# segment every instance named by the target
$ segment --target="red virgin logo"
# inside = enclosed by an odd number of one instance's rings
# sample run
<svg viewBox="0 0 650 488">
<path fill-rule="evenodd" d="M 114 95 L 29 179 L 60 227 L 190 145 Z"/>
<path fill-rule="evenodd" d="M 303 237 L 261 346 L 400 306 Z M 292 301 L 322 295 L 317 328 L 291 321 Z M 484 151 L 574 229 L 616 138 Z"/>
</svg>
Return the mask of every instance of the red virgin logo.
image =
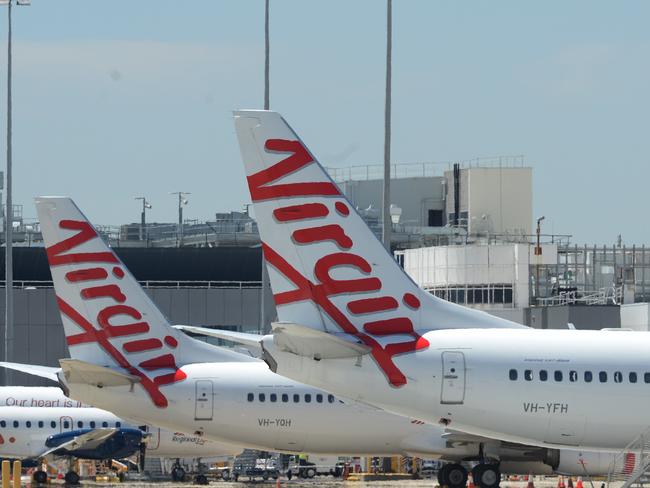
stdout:
<svg viewBox="0 0 650 488">
<path fill-rule="evenodd" d="M 120 262 L 112 252 L 68 252 L 98 237 L 91 225 L 84 221 L 60 220 L 59 228 L 78 232 L 72 236 L 46 249 L 50 267 L 76 265 L 83 267 L 65 273 L 65 281 L 86 285 L 80 292 L 82 299 L 88 301 L 103 298 L 110 299 L 113 303 L 105 306 L 93 317 L 87 319 L 62 298 L 57 295 L 57 300 L 60 311 L 83 330 L 80 334 L 67 335 L 67 343 L 71 347 L 83 344 L 94 343 L 106 352 L 120 366 L 139 378 L 143 387 L 157 407 L 166 407 L 168 403 L 166 398 L 160 390 L 161 386 L 177 382 L 186 378 L 186 374 L 177 367 L 172 351 L 178 344 L 175 338 L 167 335 L 163 338 L 149 337 L 150 327 L 136 307 L 127 304 L 128 298 L 123 292 L 118 283 L 126 276 Z M 147 352 L 151 351 L 153 357 L 140 362 L 135 367 L 127 358 L 127 354 Z M 114 319 L 119 316 L 131 318 L 132 322 L 118 325 Z M 110 340 L 129 338 L 117 347 Z M 171 370 L 173 372 L 155 375 L 158 370 Z M 114 283 L 101 283 L 110 279 Z"/>
<path fill-rule="evenodd" d="M 393 361 L 395 355 L 413 352 L 428 347 L 429 343 L 414 330 L 411 319 L 403 315 L 407 309 L 413 311 L 420 309 L 420 300 L 412 293 L 405 293 L 398 297 L 382 294 L 382 282 L 380 278 L 372 276 L 373 268 L 363 257 L 355 252 L 355 243 L 339 224 L 318 225 L 318 221 L 334 212 L 344 219 L 351 214 L 336 185 L 329 181 L 317 182 L 273 183 L 290 174 L 294 174 L 314 162 L 310 154 L 299 141 L 268 139 L 265 144 L 266 151 L 289 153 L 288 157 L 270 167 L 251 175 L 247 178 L 251 196 L 254 202 L 296 197 L 330 197 L 324 202 L 309 202 L 277 208 L 273 212 L 274 219 L 280 225 L 304 221 L 305 227 L 294 230 L 290 235 L 294 244 L 302 246 L 328 241 L 334 244 L 338 251 L 320 256 L 314 263 L 313 275 L 317 280 L 311 281 L 268 244 L 263 243 L 265 260 L 294 285 L 295 289 L 275 294 L 274 298 L 277 306 L 304 301 L 312 301 L 345 332 L 352 335 L 371 348 L 373 358 L 385 374 L 390 384 L 397 387 L 407 384 L 407 379 Z M 352 293 L 371 293 L 376 296 L 351 300 L 346 305 L 348 313 L 358 319 L 353 322 L 330 298 L 334 296 Z M 331 276 L 334 268 L 346 268 L 359 273 L 359 279 L 337 279 Z M 395 311 L 396 316 L 374 320 L 373 314 Z M 392 337 L 399 335 L 411 336 L 412 340 L 397 342 L 398 337 Z M 388 343 L 382 345 L 377 338 L 388 339 Z M 361 330 L 356 324 L 362 322 Z"/>
</svg>

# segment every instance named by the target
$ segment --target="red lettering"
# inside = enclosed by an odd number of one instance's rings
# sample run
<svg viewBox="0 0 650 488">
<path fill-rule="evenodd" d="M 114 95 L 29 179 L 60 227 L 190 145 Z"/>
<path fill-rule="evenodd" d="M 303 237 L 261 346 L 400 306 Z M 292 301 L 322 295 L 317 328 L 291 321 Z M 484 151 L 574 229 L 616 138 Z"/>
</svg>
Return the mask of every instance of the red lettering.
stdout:
<svg viewBox="0 0 650 488">
<path fill-rule="evenodd" d="M 364 314 L 397 309 L 400 304 L 393 297 L 385 296 L 386 297 L 368 298 L 351 301 L 346 305 L 349 311 L 355 314 Z"/>
<path fill-rule="evenodd" d="M 123 344 L 122 348 L 127 352 L 131 353 L 163 348 L 162 342 L 156 338 L 149 338 L 151 339 L 146 339 L 131 341 Z"/>
<path fill-rule="evenodd" d="M 58 223 L 61 229 L 80 231 L 78 233 L 58 243 L 51 246 L 46 250 L 50 266 L 55 266 L 63 264 L 76 264 L 90 262 L 96 262 L 119 263 L 117 257 L 111 252 L 80 253 L 66 254 L 62 254 L 91 240 L 98 237 L 96 232 L 88 222 L 84 221 L 63 220 Z"/>
<path fill-rule="evenodd" d="M 177 369 L 174 356 L 170 354 L 165 354 L 139 363 L 139 366 L 149 371 L 159 369 Z"/>
<path fill-rule="evenodd" d="M 94 280 L 102 280 L 107 278 L 108 274 L 106 270 L 102 268 L 91 268 L 87 269 L 67 272 L 65 276 L 68 281 L 72 282 L 76 282 Z"/>
<path fill-rule="evenodd" d="M 371 271 L 371 267 L 367 261 L 358 255 L 350 253 L 334 253 L 320 258 L 316 263 L 314 271 L 315 276 L 320 281 L 327 296 L 335 294 L 359 292 L 376 291 L 381 289 L 381 281 L 377 278 L 366 278 L 342 280 L 333 279 L 330 275 L 332 268 L 341 266 L 345 266 L 358 269 L 362 273 L 367 274 Z"/>
<path fill-rule="evenodd" d="M 265 150 L 287 153 L 292 153 L 291 155 L 272 166 L 247 177 L 249 188 L 253 202 L 284 197 L 318 195 L 327 196 L 340 194 L 337 186 L 331 182 L 310 182 L 292 183 L 269 185 L 272 183 L 314 162 L 312 157 L 300 141 L 296 141 L 277 139 L 268 139 L 265 144 Z"/>
<path fill-rule="evenodd" d="M 67 338 L 68 344 L 72 346 L 84 343 L 96 343 L 109 355 L 114 359 L 119 366 L 125 369 L 131 374 L 140 378 L 142 386 L 149 395 L 155 405 L 162 408 L 166 407 L 168 403 L 166 398 L 160 391 L 155 379 L 153 381 L 140 370 L 132 366 L 120 352 L 110 343 L 106 329 L 97 329 L 87 320 L 66 302 L 57 296 L 57 303 L 62 314 L 66 316 L 80 327 L 84 332 Z M 187 376 L 180 370 L 175 371 L 175 381 L 180 381 Z"/>
<path fill-rule="evenodd" d="M 100 286 L 87 288 L 81 291 L 81 295 L 84 299 L 107 298 L 111 298 L 118 303 L 122 303 L 126 301 L 126 296 L 122 293 L 120 287 L 114 284 Z"/>
<path fill-rule="evenodd" d="M 121 325 L 111 325 L 110 319 L 119 315 L 126 315 L 139 321 L 143 317 L 135 308 L 124 305 L 113 305 L 105 308 L 98 313 L 97 320 L 99 324 L 106 333 L 107 337 L 119 337 L 129 335 L 145 333 L 149 331 L 149 325 L 145 322 L 139 322 Z"/>
<path fill-rule="evenodd" d="M 403 317 L 399 317 L 369 322 L 364 324 L 364 330 L 374 335 L 379 335 L 381 336 L 395 334 L 409 334 L 413 333 L 413 326 L 410 319 Z"/>
<path fill-rule="evenodd" d="M 294 241 L 300 244 L 310 244 L 315 242 L 334 241 L 341 249 L 350 249 L 353 244 L 352 240 L 346 235 L 342 227 L 336 224 L 328 225 L 297 230 L 293 232 L 292 237 Z"/>
<path fill-rule="evenodd" d="M 278 221 L 283 222 L 302 220 L 307 219 L 326 217 L 329 213 L 327 206 L 319 203 L 309 203 L 307 204 L 303 204 L 278 208 L 273 211 L 273 215 Z"/>
</svg>

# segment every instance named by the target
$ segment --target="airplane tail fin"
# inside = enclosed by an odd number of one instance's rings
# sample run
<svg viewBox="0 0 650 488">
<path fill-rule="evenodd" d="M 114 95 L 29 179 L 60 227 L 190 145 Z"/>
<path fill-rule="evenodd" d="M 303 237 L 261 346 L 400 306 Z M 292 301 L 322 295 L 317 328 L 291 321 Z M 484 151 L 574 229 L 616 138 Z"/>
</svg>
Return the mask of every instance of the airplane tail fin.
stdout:
<svg viewBox="0 0 650 488">
<path fill-rule="evenodd" d="M 62 197 L 40 197 L 35 200 L 63 325 L 71 357 L 86 363 L 126 370 L 127 374 L 139 377 L 140 382 L 157 406 L 166 406 L 166 399 L 160 390 L 163 386 L 183 380 L 186 374 L 179 367 L 192 363 L 222 361 L 242 361 L 242 355 L 225 351 L 218 353 L 210 345 L 193 339 L 173 328 L 128 270 L 70 198 Z"/>
<path fill-rule="evenodd" d="M 282 117 L 276 112 L 246 110 L 234 112 L 236 130 L 272 287 L 280 321 L 298 324 L 345 336 L 352 342 L 360 342 L 371 348 L 373 357 L 394 387 L 406 383 L 406 379 L 393 362 L 394 355 L 417 351 L 429 346 L 421 334 L 429 330 L 447 328 L 523 327 L 518 324 L 438 299 L 420 288 L 411 280 L 375 236 L 324 169 Z"/>
</svg>

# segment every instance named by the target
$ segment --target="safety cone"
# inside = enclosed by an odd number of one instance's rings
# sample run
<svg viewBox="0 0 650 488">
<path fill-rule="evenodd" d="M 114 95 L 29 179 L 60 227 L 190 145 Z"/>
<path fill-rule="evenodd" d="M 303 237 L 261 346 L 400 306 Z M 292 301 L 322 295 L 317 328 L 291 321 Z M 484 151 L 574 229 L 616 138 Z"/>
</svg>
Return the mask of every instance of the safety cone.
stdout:
<svg viewBox="0 0 650 488">
<path fill-rule="evenodd" d="M 533 480 L 533 477 L 531 473 L 529 476 L 528 474 L 528 480 L 527 487 L 525 488 L 535 488 Z"/>
<path fill-rule="evenodd" d="M 569 477 L 568 480 L 567 488 L 574 488 L 574 486 L 573 482 L 572 477 Z"/>
<path fill-rule="evenodd" d="M 280 488 L 281 487 L 279 475 L 276 479 L 276 488 Z"/>
<path fill-rule="evenodd" d="M 574 488 L 583 488 L 583 482 L 581 477 L 579 477 L 577 478 L 576 487 Z"/>
<path fill-rule="evenodd" d="M 566 488 L 566 485 L 565 485 L 563 476 L 559 476 L 558 479 L 558 481 L 557 488 Z"/>
<path fill-rule="evenodd" d="M 470 488 L 475 488 L 474 482 L 473 481 L 473 477 L 471 473 L 469 473 L 468 476 L 468 480 L 467 487 Z"/>
</svg>

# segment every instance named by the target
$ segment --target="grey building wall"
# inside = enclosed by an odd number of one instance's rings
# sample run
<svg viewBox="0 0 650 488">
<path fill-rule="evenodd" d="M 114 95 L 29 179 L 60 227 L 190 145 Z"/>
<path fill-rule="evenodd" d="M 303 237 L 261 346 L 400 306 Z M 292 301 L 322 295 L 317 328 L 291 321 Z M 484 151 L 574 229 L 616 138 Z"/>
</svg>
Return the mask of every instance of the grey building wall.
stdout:
<svg viewBox="0 0 650 488">
<path fill-rule="evenodd" d="M 444 212 L 445 200 L 443 177 L 418 177 L 416 178 L 397 178 L 391 179 L 391 203 L 396 205 L 402 209 L 400 224 L 411 226 L 428 226 L 428 210 L 439 210 Z M 342 190 L 356 208 L 365 209 L 371 206 L 380 211 L 382 207 L 382 194 L 383 184 L 382 180 L 364 180 L 360 181 L 345 181 L 338 184 Z"/>
<path fill-rule="evenodd" d="M 241 331 L 258 332 L 260 325 L 260 287 L 254 288 L 154 288 L 146 289 L 152 299 L 173 324 L 204 326 L 231 326 Z M 29 290 L 25 289 L 14 289 L 15 313 L 14 339 L 11 359 L 15 362 L 52 366 L 58 366 L 58 360 L 69 356 L 54 292 L 51 288 Z M 37 386 L 48 384 L 46 380 L 15 372 L 11 376 L 11 385 Z M 266 318 L 267 324 L 276 319 L 276 314 L 270 287 L 265 297 Z M 4 289 L 0 287 L 0 336 L 4 339 Z M 4 347 L 0 351 L 0 356 L 4 361 Z"/>
<path fill-rule="evenodd" d="M 621 324 L 620 315 L 620 307 L 616 305 L 567 305 L 565 306 L 543 307 L 526 308 L 524 311 L 524 324 L 535 328 L 546 329 L 566 329 L 568 323 L 572 323 L 577 329 L 588 330 L 599 330 L 603 328 L 620 328 Z"/>
</svg>

